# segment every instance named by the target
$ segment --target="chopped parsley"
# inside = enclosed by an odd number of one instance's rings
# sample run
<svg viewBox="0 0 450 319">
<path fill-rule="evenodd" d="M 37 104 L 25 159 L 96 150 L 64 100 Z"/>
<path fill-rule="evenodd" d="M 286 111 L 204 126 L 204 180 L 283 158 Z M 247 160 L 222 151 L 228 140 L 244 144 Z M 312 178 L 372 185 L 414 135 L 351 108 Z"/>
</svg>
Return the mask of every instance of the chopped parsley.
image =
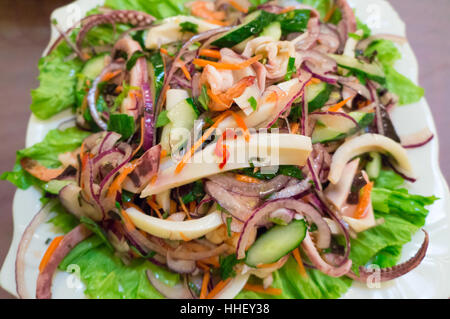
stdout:
<svg viewBox="0 0 450 319">
<path fill-rule="evenodd" d="M 127 70 L 129 71 L 134 67 L 136 63 L 139 58 L 144 57 L 146 56 L 144 52 L 140 51 L 135 51 L 132 55 L 128 60 L 126 66 Z"/>
<path fill-rule="evenodd" d="M 198 99 L 198 101 L 205 110 L 207 110 L 209 109 L 208 106 L 210 100 L 208 95 L 207 93 L 207 89 L 206 85 L 203 85 L 201 91 L 201 93 Z"/>
<path fill-rule="evenodd" d="M 254 111 L 256 111 L 258 104 L 256 98 L 255 100 L 255 96 L 254 98 L 253 96 L 249 98 L 248 101 L 250 104 L 250 105 Z"/>
<path fill-rule="evenodd" d="M 164 126 L 171 122 L 167 115 L 168 111 L 166 110 L 163 111 L 159 113 L 156 123 L 156 128 L 159 128 Z"/>
<path fill-rule="evenodd" d="M 184 32 L 198 33 L 198 25 L 194 23 L 187 21 L 179 24 L 181 29 L 181 32 L 186 33 Z"/>
<path fill-rule="evenodd" d="M 226 257 L 222 257 L 222 256 L 219 257 L 220 269 L 220 275 L 222 279 L 223 280 L 227 279 L 227 278 L 236 276 L 236 272 L 234 271 L 233 267 L 239 263 L 239 262 L 236 258 L 236 257 L 235 253 Z"/>
<path fill-rule="evenodd" d="M 296 60 L 294 57 L 290 57 L 288 62 L 287 71 L 285 76 L 285 80 L 287 81 L 291 79 L 293 74 L 296 72 L 295 64 L 295 60 Z"/>
</svg>

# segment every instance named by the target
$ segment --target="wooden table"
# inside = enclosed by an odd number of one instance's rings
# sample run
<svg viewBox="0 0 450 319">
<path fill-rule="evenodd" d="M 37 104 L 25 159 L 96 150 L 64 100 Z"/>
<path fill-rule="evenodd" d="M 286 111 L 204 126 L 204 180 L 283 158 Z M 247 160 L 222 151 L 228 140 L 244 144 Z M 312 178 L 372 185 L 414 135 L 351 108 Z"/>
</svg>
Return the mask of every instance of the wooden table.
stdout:
<svg viewBox="0 0 450 319">
<path fill-rule="evenodd" d="M 0 172 L 12 169 L 15 157 L 15 151 L 24 147 L 26 125 L 30 115 L 29 106 L 31 102 L 30 90 L 38 86 L 37 75 L 37 62 L 49 40 L 49 15 L 54 9 L 72 1 L 62 0 L 1 0 L 0 5 L 0 88 L 1 93 L 0 106 Z M 448 56 L 450 49 L 448 38 L 450 24 L 448 18 L 450 11 L 450 1 L 446 0 L 425 1 L 421 0 L 390 0 L 408 26 L 408 37 L 418 57 L 420 68 L 420 84 L 426 88 L 426 96 L 432 109 L 441 139 L 441 166 L 447 181 L 450 177 L 450 161 L 446 160 L 450 154 L 450 113 L 448 100 L 450 77 L 450 64 Z M 7 182 L 0 182 L 0 265 L 2 264 L 9 248 L 12 235 L 12 200 L 15 188 Z M 0 288 L 0 298 L 12 298 L 9 294 Z"/>
</svg>

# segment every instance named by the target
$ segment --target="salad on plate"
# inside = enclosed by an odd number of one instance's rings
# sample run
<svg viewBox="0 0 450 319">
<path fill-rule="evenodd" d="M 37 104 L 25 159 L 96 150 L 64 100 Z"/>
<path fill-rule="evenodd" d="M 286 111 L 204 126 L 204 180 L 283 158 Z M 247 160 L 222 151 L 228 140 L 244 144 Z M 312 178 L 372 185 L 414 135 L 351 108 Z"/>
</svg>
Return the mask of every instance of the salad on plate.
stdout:
<svg viewBox="0 0 450 319">
<path fill-rule="evenodd" d="M 394 63 L 402 57 L 397 48 L 407 42 L 404 37 L 374 33 L 358 19 L 346 0 L 267 1 L 259 0 L 186 1 L 182 0 L 107 0 L 66 31 L 56 21 L 52 21 L 60 35 L 39 63 L 40 87 L 32 91 L 32 112 L 38 119 L 48 119 L 69 108 L 73 115 L 46 135 L 43 141 L 18 152 L 14 169 L 0 176 L 23 190 L 33 186 L 42 191 L 42 208 L 24 231 L 17 252 L 15 270 L 18 297 L 51 298 L 54 274 L 76 265 L 88 298 L 340 298 L 355 281 L 368 284 L 393 280 L 415 269 L 426 255 L 429 241 L 426 231 L 423 243 L 413 258 L 399 264 L 403 246 L 424 226 L 429 207 L 437 198 L 410 194 L 403 183 L 416 181 L 406 149 L 424 146 L 434 137 L 428 128 L 408 136 L 399 136 L 389 114 L 397 107 L 415 102 L 423 97 L 423 89 L 395 70 Z M 34 234 L 42 223 L 52 223 L 55 229 L 40 260 L 36 291 L 28 291 L 25 276 L 25 263 Z"/>
</svg>

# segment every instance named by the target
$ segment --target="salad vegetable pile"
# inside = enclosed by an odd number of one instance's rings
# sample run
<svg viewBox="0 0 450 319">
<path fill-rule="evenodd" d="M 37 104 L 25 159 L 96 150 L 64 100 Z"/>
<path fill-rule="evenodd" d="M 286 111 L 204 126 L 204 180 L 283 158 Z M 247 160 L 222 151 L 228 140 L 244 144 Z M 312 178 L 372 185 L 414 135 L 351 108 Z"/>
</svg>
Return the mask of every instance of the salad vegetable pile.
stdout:
<svg viewBox="0 0 450 319">
<path fill-rule="evenodd" d="M 69 108 L 73 116 L 48 133 L 43 141 L 18 152 L 14 169 L 0 176 L 23 190 L 33 186 L 43 191 L 42 207 L 23 234 L 16 258 L 17 293 L 21 297 L 52 298 L 52 279 L 56 271 L 66 271 L 77 265 L 89 298 L 339 298 L 356 281 L 367 282 L 378 265 L 378 281 L 394 280 L 420 265 L 428 246 L 428 234 L 415 257 L 397 266 L 403 247 L 425 223 L 427 209 L 437 198 L 410 194 L 403 183 L 416 181 L 406 149 L 423 146 L 434 137 L 428 129 L 411 136 L 399 136 L 389 116 L 394 107 L 420 101 L 424 90 L 396 71 L 394 64 L 401 56 L 398 47 L 407 42 L 405 38 L 386 34 L 372 35 L 369 27 L 358 20 L 346 0 L 320 0 L 286 1 L 242 0 L 191 1 L 179 0 L 106 0 L 104 5 L 93 10 L 75 26 L 63 31 L 56 20 L 52 22 L 61 35 L 39 63 L 40 87 L 32 91 L 32 112 L 38 119 L 48 119 Z M 50 221 L 62 235 L 49 238 L 39 268 L 36 292 L 28 291 L 24 277 L 27 248 L 38 226 Z"/>
</svg>

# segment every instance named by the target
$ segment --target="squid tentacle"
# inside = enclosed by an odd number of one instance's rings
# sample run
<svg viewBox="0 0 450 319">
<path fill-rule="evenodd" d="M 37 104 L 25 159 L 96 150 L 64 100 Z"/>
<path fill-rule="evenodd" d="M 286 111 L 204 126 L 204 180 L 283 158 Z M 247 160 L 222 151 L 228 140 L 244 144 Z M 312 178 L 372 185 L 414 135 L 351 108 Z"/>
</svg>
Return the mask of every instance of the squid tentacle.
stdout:
<svg viewBox="0 0 450 319">
<path fill-rule="evenodd" d="M 429 236 L 427 232 L 422 229 L 425 234 L 425 238 L 423 242 L 421 247 L 415 255 L 407 261 L 401 264 L 392 267 L 380 269 L 379 271 L 379 275 L 377 279 L 381 282 L 389 281 L 395 279 L 404 275 L 408 273 L 417 267 L 421 263 L 425 256 L 428 248 L 429 242 Z M 362 266 L 359 269 L 359 277 L 354 272 L 350 271 L 347 276 L 354 280 L 361 282 L 366 282 L 372 276 L 374 276 L 375 272 Z"/>
</svg>

